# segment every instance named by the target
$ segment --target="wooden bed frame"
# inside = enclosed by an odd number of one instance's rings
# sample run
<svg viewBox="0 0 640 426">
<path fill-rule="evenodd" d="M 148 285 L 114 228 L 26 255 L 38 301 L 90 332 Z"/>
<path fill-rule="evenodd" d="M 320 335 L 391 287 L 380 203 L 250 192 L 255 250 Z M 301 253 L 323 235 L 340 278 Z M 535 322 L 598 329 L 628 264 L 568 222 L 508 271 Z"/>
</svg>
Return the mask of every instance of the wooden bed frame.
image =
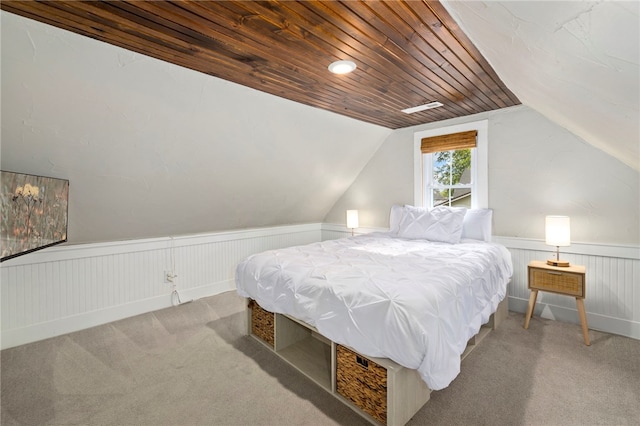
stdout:
<svg viewBox="0 0 640 426">
<path fill-rule="evenodd" d="M 429 400 L 431 391 L 420 377 L 416 370 L 408 369 L 389 359 L 365 357 L 353 352 L 358 367 L 354 369 L 350 367 L 349 375 L 357 374 L 361 375 L 355 382 L 355 387 L 344 385 L 344 363 L 339 361 L 337 355 L 342 347 L 323 336 L 313 327 L 290 316 L 281 314 L 274 314 L 264 310 L 255 301 L 249 301 L 248 314 L 248 334 L 271 349 L 278 355 L 321 387 L 349 406 L 372 423 L 378 425 L 401 426 L 407 423 L 420 408 Z M 491 330 L 496 328 L 508 315 L 508 298 L 506 295 L 495 312 L 481 329 L 477 335 L 470 339 L 460 360 L 465 358 Z M 369 370 L 382 370 L 382 378 L 374 381 L 382 381 L 382 384 L 368 383 L 371 378 Z"/>
</svg>

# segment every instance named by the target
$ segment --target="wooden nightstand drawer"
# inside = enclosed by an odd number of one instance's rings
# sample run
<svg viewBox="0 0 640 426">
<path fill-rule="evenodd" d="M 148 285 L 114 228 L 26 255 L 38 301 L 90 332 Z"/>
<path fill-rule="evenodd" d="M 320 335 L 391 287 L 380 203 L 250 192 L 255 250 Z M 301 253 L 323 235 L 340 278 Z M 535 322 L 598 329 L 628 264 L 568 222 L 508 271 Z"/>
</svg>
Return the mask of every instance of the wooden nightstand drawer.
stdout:
<svg viewBox="0 0 640 426">
<path fill-rule="evenodd" d="M 529 288 L 541 290 L 579 297 L 584 297 L 584 274 L 579 274 L 568 272 L 553 271 L 529 267 Z"/>
</svg>

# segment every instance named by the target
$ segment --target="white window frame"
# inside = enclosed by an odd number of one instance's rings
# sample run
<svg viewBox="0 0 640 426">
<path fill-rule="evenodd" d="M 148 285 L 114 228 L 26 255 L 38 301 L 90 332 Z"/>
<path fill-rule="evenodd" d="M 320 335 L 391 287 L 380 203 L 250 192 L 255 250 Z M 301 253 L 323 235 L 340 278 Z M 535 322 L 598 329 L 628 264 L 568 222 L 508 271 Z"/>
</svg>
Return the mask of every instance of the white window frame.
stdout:
<svg viewBox="0 0 640 426">
<path fill-rule="evenodd" d="M 425 176 L 432 176 L 433 172 L 432 154 L 421 154 L 421 142 L 423 138 L 433 137 L 462 132 L 477 130 L 477 145 L 472 156 L 472 203 L 471 208 L 488 208 L 488 120 L 482 120 L 434 129 L 414 132 L 414 206 L 433 207 L 426 205 L 425 194 Z"/>
</svg>

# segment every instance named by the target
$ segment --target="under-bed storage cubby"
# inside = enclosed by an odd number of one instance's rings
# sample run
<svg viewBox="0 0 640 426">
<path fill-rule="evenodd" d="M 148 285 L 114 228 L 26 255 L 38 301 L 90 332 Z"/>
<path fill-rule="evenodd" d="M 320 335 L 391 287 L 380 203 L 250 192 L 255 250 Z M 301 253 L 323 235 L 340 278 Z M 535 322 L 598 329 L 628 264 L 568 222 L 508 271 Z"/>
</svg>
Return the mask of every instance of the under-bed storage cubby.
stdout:
<svg viewBox="0 0 640 426">
<path fill-rule="evenodd" d="M 257 337 L 272 348 L 274 348 L 275 336 L 275 314 L 267 311 L 260 307 L 256 301 L 250 300 L 248 305 L 249 309 L 249 333 Z"/>
<path fill-rule="evenodd" d="M 276 333 L 275 351 L 283 358 L 308 377 L 328 391 L 332 390 L 332 343 L 309 326 L 301 323 L 284 315 L 276 314 Z"/>
</svg>

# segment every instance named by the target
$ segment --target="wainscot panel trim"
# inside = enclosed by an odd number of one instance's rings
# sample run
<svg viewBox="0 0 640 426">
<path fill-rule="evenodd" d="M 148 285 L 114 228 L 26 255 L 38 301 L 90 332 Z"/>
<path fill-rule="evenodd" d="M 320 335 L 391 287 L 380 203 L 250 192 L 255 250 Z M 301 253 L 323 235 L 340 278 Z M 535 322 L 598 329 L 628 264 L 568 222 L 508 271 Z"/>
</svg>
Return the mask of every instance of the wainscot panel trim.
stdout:
<svg viewBox="0 0 640 426">
<path fill-rule="evenodd" d="M 2 267 L 14 266 L 99 256 L 128 253 L 193 245 L 264 237 L 276 235 L 297 234 L 301 232 L 316 232 L 320 238 L 321 224 L 288 225 L 264 228 L 255 228 L 207 233 L 129 240 L 79 244 L 70 244 L 66 243 L 10 259 L 2 263 Z"/>
<path fill-rule="evenodd" d="M 640 246 L 592 243 L 571 242 L 571 246 L 561 247 L 561 253 L 565 254 L 569 253 L 573 254 L 590 255 L 604 257 L 609 257 L 633 259 L 640 259 Z M 493 236 L 492 241 L 503 245 L 508 248 L 529 250 L 536 251 L 545 251 L 550 253 L 555 253 L 555 248 L 551 246 L 546 245 L 543 240 L 509 237 L 505 237 Z"/>
<path fill-rule="evenodd" d="M 144 313 L 170 307 L 177 302 L 172 292 L 177 289 L 181 301 L 185 302 L 235 289 L 234 276 L 236 265 L 249 255 L 266 250 L 350 236 L 352 231 L 343 224 L 324 224 L 314 223 L 125 241 L 56 246 L 3 262 L 0 266 L 0 348 L 7 348 L 99 325 Z M 640 339 L 640 247 L 624 245 L 573 243 L 562 250 L 571 263 L 587 265 L 587 296 L 585 303 L 590 328 Z M 554 250 L 539 240 L 496 236 L 492 240 L 507 247 L 512 254 L 514 273 L 509 290 L 510 309 L 525 313 L 528 296 L 526 268 L 529 261 L 547 259 Z M 542 317 L 579 323 L 573 298 L 547 294 L 540 296 L 537 311 Z M 388 232 L 387 228 L 361 228 L 355 229 L 355 235 L 373 232 Z M 177 275 L 173 283 L 165 282 L 164 271 L 171 271 Z"/>
<path fill-rule="evenodd" d="M 0 265 L 0 349 L 8 348 L 80 330 L 156 310 L 170 307 L 177 304 L 176 290 L 182 303 L 236 289 L 234 278 L 236 265 L 249 255 L 266 250 L 321 241 L 321 224 L 294 225 L 125 241 L 57 246 L 6 261 Z M 173 282 L 166 281 L 166 271 L 175 274 Z"/>
</svg>

